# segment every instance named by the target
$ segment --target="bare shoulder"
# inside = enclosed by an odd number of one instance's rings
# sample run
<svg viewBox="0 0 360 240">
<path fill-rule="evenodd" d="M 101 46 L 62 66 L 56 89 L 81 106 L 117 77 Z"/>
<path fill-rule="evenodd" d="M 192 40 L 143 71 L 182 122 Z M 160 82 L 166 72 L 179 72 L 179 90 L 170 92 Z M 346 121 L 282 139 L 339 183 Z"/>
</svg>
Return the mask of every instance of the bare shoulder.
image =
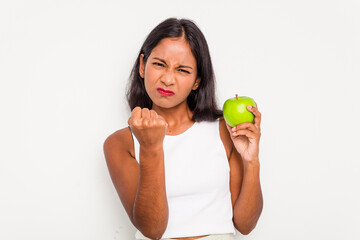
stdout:
<svg viewBox="0 0 360 240">
<path fill-rule="evenodd" d="M 231 137 L 228 130 L 224 119 L 223 120 L 223 117 L 219 118 L 219 128 L 220 136 L 226 151 L 228 159 L 230 159 L 230 156 L 233 148 L 233 144 L 231 138 Z"/>
<path fill-rule="evenodd" d="M 129 127 L 126 127 L 116 131 L 108 136 L 104 142 L 104 143 L 103 147 L 105 155 L 108 151 L 116 150 L 114 149 L 121 150 L 127 152 L 130 156 L 134 157 L 134 149 L 132 135 L 130 130 Z"/>
</svg>

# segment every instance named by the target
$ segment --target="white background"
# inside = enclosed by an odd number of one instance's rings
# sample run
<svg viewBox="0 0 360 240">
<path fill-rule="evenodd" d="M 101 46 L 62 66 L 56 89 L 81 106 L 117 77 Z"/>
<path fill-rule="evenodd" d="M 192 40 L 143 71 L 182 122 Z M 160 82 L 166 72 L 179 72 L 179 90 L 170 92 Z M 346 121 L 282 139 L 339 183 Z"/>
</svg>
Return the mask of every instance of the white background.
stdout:
<svg viewBox="0 0 360 240">
<path fill-rule="evenodd" d="M 195 21 L 207 38 L 217 79 L 217 96 L 219 105 L 236 94 L 254 97 L 262 114 L 261 160 L 261 179 L 264 198 L 264 208 L 256 229 L 246 237 L 237 232 L 236 239 L 278 240 L 329 239 L 359 239 L 357 230 L 360 226 L 360 192 L 359 124 L 360 36 L 360 4 L 358 0 L 246 1 L 114 1 L 107 0 L 19 1 L 0 1 L 0 104 L 1 108 L 0 143 L 0 239 L 12 240 L 19 239 L 82 239 L 93 240 L 134 239 L 135 229 L 128 218 L 112 184 L 103 154 L 103 142 L 109 134 L 125 126 L 130 112 L 125 101 L 125 86 L 138 52 L 148 33 L 159 23 L 169 17 L 189 18 Z"/>
</svg>

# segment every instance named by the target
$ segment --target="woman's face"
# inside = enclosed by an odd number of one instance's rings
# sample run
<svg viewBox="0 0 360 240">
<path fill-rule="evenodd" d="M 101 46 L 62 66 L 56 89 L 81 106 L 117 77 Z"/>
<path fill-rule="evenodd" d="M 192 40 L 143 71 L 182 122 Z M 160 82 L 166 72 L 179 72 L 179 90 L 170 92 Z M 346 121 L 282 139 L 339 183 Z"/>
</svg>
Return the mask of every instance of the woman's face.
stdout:
<svg viewBox="0 0 360 240">
<path fill-rule="evenodd" d="M 161 40 L 153 50 L 148 58 L 146 63 L 143 62 L 143 53 L 140 57 L 140 75 L 144 80 L 146 91 L 153 103 L 153 107 L 154 109 L 154 104 L 163 108 L 169 108 L 177 106 L 185 101 L 192 90 L 196 90 L 200 82 L 200 78 L 196 79 L 197 73 L 197 66 L 196 61 L 192 53 L 189 45 L 184 38 L 166 38 Z"/>
</svg>

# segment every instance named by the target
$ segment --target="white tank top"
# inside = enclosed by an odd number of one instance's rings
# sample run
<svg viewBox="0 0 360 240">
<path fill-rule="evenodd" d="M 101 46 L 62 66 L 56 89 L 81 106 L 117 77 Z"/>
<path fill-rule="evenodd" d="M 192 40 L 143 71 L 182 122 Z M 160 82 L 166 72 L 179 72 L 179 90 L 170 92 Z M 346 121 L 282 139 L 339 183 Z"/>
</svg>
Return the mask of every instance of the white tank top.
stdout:
<svg viewBox="0 0 360 240">
<path fill-rule="evenodd" d="M 165 178 L 166 190 L 169 212 L 168 224 L 162 238 L 171 238 L 230 233 L 235 234 L 234 226 L 232 221 L 233 215 L 230 188 L 230 169 L 225 149 L 220 137 L 219 130 L 219 120 L 212 122 L 196 122 L 187 130 L 183 133 L 175 136 L 165 135 L 163 144 L 164 154 Z M 139 163 L 139 143 L 133 134 L 135 158 Z M 148 239 L 138 230 L 135 235 L 136 239 Z"/>
</svg>

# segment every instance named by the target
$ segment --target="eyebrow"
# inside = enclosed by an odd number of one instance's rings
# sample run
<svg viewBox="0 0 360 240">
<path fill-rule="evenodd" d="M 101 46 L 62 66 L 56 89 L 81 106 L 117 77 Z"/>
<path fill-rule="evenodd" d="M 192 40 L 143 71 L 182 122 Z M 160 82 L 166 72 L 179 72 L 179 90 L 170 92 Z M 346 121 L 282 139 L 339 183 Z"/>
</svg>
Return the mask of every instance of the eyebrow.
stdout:
<svg viewBox="0 0 360 240">
<path fill-rule="evenodd" d="M 192 67 L 184 65 L 181 65 L 177 68 L 188 68 L 192 69 Z M 164 63 L 165 64 L 167 63 L 162 59 L 155 57 L 152 59 L 156 59 Z"/>
</svg>

